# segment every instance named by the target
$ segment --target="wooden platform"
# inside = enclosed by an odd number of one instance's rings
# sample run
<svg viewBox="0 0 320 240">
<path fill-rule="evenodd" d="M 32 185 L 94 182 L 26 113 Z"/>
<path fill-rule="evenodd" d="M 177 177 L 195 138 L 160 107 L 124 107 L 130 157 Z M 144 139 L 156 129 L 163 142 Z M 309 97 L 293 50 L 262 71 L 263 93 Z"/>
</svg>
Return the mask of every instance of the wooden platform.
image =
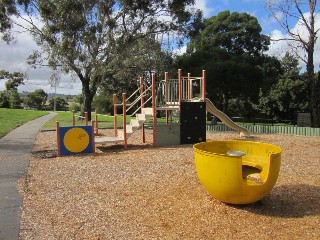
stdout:
<svg viewBox="0 0 320 240">
<path fill-rule="evenodd" d="M 113 143 L 125 141 L 122 138 L 118 137 L 96 137 L 95 140 L 95 144 Z"/>
<path fill-rule="evenodd" d="M 173 105 L 175 106 L 165 106 L 157 107 L 156 110 L 179 110 L 179 106 L 177 105 Z"/>
</svg>

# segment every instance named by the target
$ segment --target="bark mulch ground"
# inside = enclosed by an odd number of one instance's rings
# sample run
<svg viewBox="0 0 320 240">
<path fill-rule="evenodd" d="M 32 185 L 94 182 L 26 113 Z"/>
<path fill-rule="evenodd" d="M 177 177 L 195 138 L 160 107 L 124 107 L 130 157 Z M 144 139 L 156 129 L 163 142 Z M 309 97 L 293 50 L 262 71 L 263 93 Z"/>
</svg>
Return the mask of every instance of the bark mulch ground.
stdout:
<svg viewBox="0 0 320 240">
<path fill-rule="evenodd" d="M 196 175 L 192 145 L 184 145 L 156 148 L 151 147 L 151 134 L 147 133 L 147 144 L 141 144 L 141 132 L 135 133 L 129 140 L 129 146 L 126 151 L 119 145 L 108 145 L 97 148 L 96 154 L 56 157 L 55 132 L 43 132 L 38 134 L 29 168 L 28 177 L 20 180 L 20 190 L 24 198 L 20 235 L 20 239 L 256 239 L 320 239 L 320 138 L 288 135 L 257 134 L 253 140 L 277 144 L 283 148 L 281 171 L 276 185 L 266 198 L 256 203 L 242 206 L 225 204 L 211 197 L 199 182 Z M 207 139 L 239 139 L 238 134 L 207 132 Z M 105 131 L 106 135 L 112 133 Z"/>
</svg>

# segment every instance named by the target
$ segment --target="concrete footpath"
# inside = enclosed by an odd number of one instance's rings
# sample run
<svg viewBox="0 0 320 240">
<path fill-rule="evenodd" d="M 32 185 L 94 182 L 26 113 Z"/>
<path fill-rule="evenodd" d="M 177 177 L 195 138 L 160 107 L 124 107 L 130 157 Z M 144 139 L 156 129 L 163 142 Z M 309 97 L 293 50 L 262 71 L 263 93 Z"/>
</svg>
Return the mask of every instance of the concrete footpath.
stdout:
<svg viewBox="0 0 320 240">
<path fill-rule="evenodd" d="M 19 238 L 19 234 L 21 214 L 22 199 L 17 189 L 17 180 L 27 175 L 28 167 L 35 138 L 42 125 L 56 115 L 54 112 L 31 121 L 17 128 L 5 136 L 0 141 L 0 240 L 15 240 Z"/>
</svg>

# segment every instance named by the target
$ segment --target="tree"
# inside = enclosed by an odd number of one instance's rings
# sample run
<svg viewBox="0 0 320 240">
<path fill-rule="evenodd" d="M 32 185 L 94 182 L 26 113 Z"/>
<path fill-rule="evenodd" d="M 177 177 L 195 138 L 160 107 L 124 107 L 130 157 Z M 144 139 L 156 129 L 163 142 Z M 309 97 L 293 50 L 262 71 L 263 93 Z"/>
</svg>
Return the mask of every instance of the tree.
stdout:
<svg viewBox="0 0 320 240">
<path fill-rule="evenodd" d="M 19 108 L 21 103 L 22 103 L 22 101 L 19 94 L 17 90 L 12 90 L 10 93 L 9 101 L 10 105 L 10 108 Z"/>
<path fill-rule="evenodd" d="M 240 55 L 245 54 L 252 56 L 260 56 L 262 52 L 266 51 L 268 48 L 270 38 L 265 35 L 261 34 L 262 29 L 256 18 L 246 13 L 240 13 L 236 12 L 230 13 L 230 11 L 224 11 L 215 16 L 204 20 L 203 28 L 199 35 L 192 39 L 191 43 L 188 47 L 188 51 L 192 52 L 196 50 L 203 50 L 218 47 L 225 50 L 229 53 Z"/>
<path fill-rule="evenodd" d="M 111 113 L 113 114 L 113 100 L 112 95 L 105 94 L 105 92 L 98 92 L 100 93 L 96 95 L 93 101 L 93 105 L 95 109 L 98 113 L 102 113 L 106 114 Z"/>
<path fill-rule="evenodd" d="M 12 28 L 13 24 L 12 20 L 11 20 L 10 16 L 18 13 L 17 8 L 17 7 L 22 6 L 27 6 L 30 2 L 30 0 L 6 0 L 0 2 L 0 32 L 3 33 L 1 37 L 3 41 L 9 42 L 13 39 L 12 38 L 10 30 Z"/>
<path fill-rule="evenodd" d="M 4 70 L 0 70 L 0 80 L 2 79 L 6 80 L 5 86 L 6 90 L 1 94 L 1 99 L 2 104 L 0 104 L 0 106 L 5 107 L 15 108 L 20 106 L 21 102 L 20 96 L 17 89 L 19 85 L 23 85 L 25 82 L 25 77 L 23 73 L 17 72 L 10 73 L 10 72 Z"/>
<path fill-rule="evenodd" d="M 316 28 L 316 18 L 319 17 L 319 9 L 317 12 L 317 7 L 318 1 L 316 0 L 301 1 L 295 0 L 268 0 L 266 6 L 267 9 L 273 17 L 274 17 L 289 36 L 288 38 L 278 40 L 283 40 L 288 41 L 291 48 L 302 61 L 306 64 L 306 68 L 309 91 L 309 99 L 312 124 L 314 126 L 320 124 L 316 122 L 316 115 L 320 115 L 320 102 L 316 102 L 318 92 L 316 92 L 316 81 L 317 81 L 314 70 L 314 56 L 315 46 L 320 28 Z M 300 29 L 298 30 L 295 26 L 291 25 L 294 21 Z M 301 55 L 299 51 L 301 49 L 306 53 Z"/>
<path fill-rule="evenodd" d="M 271 87 L 270 91 L 265 92 L 260 89 L 260 95 L 259 104 L 258 108 L 266 115 L 273 118 L 294 120 L 297 112 L 302 112 L 306 110 L 308 106 L 307 91 L 307 81 L 299 74 L 300 69 L 298 66 L 298 59 L 292 55 L 287 53 L 281 60 L 283 70 L 283 74 L 279 78 L 275 84 Z"/>
<path fill-rule="evenodd" d="M 98 91 L 99 96 L 95 96 L 93 105 L 97 110 L 97 104 L 99 104 L 99 109 L 103 111 L 110 112 L 109 106 L 103 106 L 99 103 L 105 102 L 108 105 L 111 99 L 112 104 L 112 95 L 115 93 L 121 102 L 121 95 L 124 91 L 129 96 L 135 92 L 140 85 L 139 82 L 139 77 L 144 77 L 144 83 L 147 87 L 151 85 L 151 73 L 156 74 L 156 78 L 159 79 L 161 73 L 167 72 L 172 73 L 173 71 L 173 59 L 172 54 L 168 51 L 163 50 L 163 46 L 161 44 L 162 40 L 157 40 L 152 37 L 147 37 L 142 39 L 138 39 L 135 45 L 131 48 L 129 52 L 119 52 L 119 62 L 112 67 L 117 73 L 115 74 L 106 81 L 102 83 Z M 132 97 L 132 100 L 140 94 L 136 91 L 136 95 Z"/>
<path fill-rule="evenodd" d="M 47 92 L 46 94 L 42 89 L 38 89 L 28 94 L 27 96 L 24 100 L 24 104 L 27 106 L 31 107 L 35 107 L 38 109 L 42 109 L 43 107 L 46 103 L 48 96 Z"/>
<path fill-rule="evenodd" d="M 48 58 L 48 63 L 53 69 L 60 68 L 66 73 L 71 72 L 77 76 L 82 84 L 82 93 L 84 97 L 84 110 L 88 112 L 91 120 L 91 102 L 102 82 L 107 81 L 116 73 L 112 67 L 120 62 L 119 53 L 124 52 L 129 52 L 138 39 L 153 36 L 167 32 L 175 32 L 179 34 L 185 34 L 190 29 L 189 24 L 193 19 L 201 17 L 199 12 L 195 15 L 188 6 L 194 4 L 194 0 L 173 0 L 169 1 L 153 0 L 136 1 L 132 0 L 117 0 L 113 1 L 95 0 L 90 1 L 84 0 L 30 0 L 29 4 L 23 9 L 17 9 L 15 15 L 25 20 L 29 25 L 20 26 L 32 34 L 45 55 L 35 52 L 29 59 L 30 64 L 39 64 L 38 59 Z M 42 23 L 37 26 L 35 18 Z"/>
<path fill-rule="evenodd" d="M 8 95 L 7 96 L 6 92 L 0 92 L 0 108 L 9 108 L 10 106 Z"/>
<path fill-rule="evenodd" d="M 17 90 L 18 86 L 26 84 L 25 83 L 25 77 L 23 73 L 17 72 L 10 73 L 10 72 L 4 70 L 0 70 L 0 80 L 6 80 L 5 86 L 7 91 L 16 90 Z"/>
<path fill-rule="evenodd" d="M 265 63 L 268 59 L 262 54 L 268 47 L 269 42 L 267 36 L 261 34 L 262 29 L 256 18 L 246 13 L 241 13 L 225 11 L 205 20 L 198 35 L 194 35 L 187 47 L 187 53 L 177 59 L 177 65 L 192 74 L 199 74 L 203 68 L 207 70 L 207 95 L 212 100 L 224 111 L 228 112 L 229 99 L 241 99 L 241 101 L 232 101 L 237 103 L 244 102 L 258 101 L 258 93 L 262 83 L 264 75 L 261 65 Z"/>
<path fill-rule="evenodd" d="M 55 97 L 55 99 L 53 99 L 53 98 L 49 100 L 49 109 L 54 109 L 54 100 L 55 102 L 56 106 L 55 106 L 57 111 L 64 111 L 68 109 L 68 104 L 65 99 L 58 96 L 59 97 Z"/>
</svg>

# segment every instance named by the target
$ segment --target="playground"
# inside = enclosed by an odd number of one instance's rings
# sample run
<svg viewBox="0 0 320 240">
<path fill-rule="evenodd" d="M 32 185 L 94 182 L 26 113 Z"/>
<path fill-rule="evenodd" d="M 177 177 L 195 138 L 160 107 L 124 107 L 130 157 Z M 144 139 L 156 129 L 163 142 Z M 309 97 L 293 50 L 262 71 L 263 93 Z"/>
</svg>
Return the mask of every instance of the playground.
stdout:
<svg viewBox="0 0 320 240">
<path fill-rule="evenodd" d="M 24 202 L 20 234 L 22 239 L 271 239 L 319 239 L 320 209 L 319 203 L 320 195 L 319 174 L 320 138 L 289 135 L 255 134 L 236 124 L 225 114 L 217 109 L 206 96 L 204 70 L 201 77 L 182 77 L 180 69 L 177 79 L 169 79 L 166 72 L 165 79 L 156 82 L 153 74 L 151 87 L 145 86 L 142 78 L 136 93 L 128 97 L 123 92 L 121 104 L 114 95 L 114 128 L 107 130 L 97 128 L 98 119 L 91 121 L 91 127 L 85 116 L 85 126 L 76 126 L 74 116 L 72 126 L 62 127 L 57 123 L 56 131 L 39 133 L 35 144 L 27 178 L 20 181 L 20 190 L 24 197 Z M 235 132 L 220 132 L 206 131 L 206 110 L 215 115 Z M 164 111 L 166 118 L 165 123 L 157 123 L 156 111 Z M 178 111 L 179 123 L 169 121 L 171 111 Z M 122 124 L 117 121 L 118 107 L 122 108 Z M 151 128 L 145 128 L 146 119 L 151 119 Z M 131 116 L 130 122 L 126 121 L 127 114 Z"/>
<path fill-rule="evenodd" d="M 55 146 L 55 132 L 40 132 L 33 148 L 33 157 L 30 163 L 28 178 L 20 183 L 21 189 L 24 199 L 21 228 L 21 239 L 271 239 L 319 239 L 320 209 L 319 202 L 320 196 L 319 173 L 320 138 L 286 135 L 255 134 L 255 140 L 276 144 L 284 149 L 279 177 L 275 186 L 269 194 L 261 201 L 253 204 L 237 206 L 223 203 L 209 195 L 197 178 L 195 167 L 193 150 L 191 144 L 152 148 L 152 130 L 146 130 L 146 144 L 141 143 L 141 130 L 136 132 L 129 138 L 127 151 L 122 145 L 108 144 L 97 148 L 94 154 L 69 155 L 57 158 L 51 154 Z M 207 132 L 207 140 L 240 139 L 237 132 L 222 133 L 216 132 Z M 113 133 L 101 132 L 106 135 Z"/>
</svg>

